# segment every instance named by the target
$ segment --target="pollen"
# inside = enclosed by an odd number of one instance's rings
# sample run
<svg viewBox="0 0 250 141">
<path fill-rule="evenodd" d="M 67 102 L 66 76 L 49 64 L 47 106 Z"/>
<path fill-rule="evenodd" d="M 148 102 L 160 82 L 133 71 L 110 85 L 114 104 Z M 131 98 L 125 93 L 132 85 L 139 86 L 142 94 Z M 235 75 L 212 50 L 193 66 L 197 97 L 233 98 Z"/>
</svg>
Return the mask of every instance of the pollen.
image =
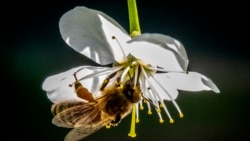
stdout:
<svg viewBox="0 0 250 141">
<path fill-rule="evenodd" d="M 140 123 L 138 122 L 140 121 L 138 117 L 136 120 L 136 123 Z"/>
<path fill-rule="evenodd" d="M 104 79 L 103 83 L 105 84 L 108 83 L 108 79 Z"/>
<path fill-rule="evenodd" d="M 149 109 L 148 114 L 151 115 L 152 113 L 151 109 L 150 111 Z"/>
<path fill-rule="evenodd" d="M 179 117 L 182 118 L 184 117 L 184 114 L 183 113 L 179 113 Z"/>
<path fill-rule="evenodd" d="M 161 110 L 159 108 L 156 110 L 158 114 L 159 112 L 160 114 Z"/>
<path fill-rule="evenodd" d="M 140 105 L 140 110 L 144 110 L 144 106 L 142 105 Z"/>
<path fill-rule="evenodd" d="M 161 117 L 159 120 L 160 123 L 164 123 L 164 121 Z"/>
<path fill-rule="evenodd" d="M 144 100 L 141 100 L 138 105 L 139 105 L 139 109 L 142 110 L 144 110 L 144 107 L 142 101 Z"/>
<path fill-rule="evenodd" d="M 106 129 L 109 129 L 111 127 L 108 123 L 106 126 Z"/>
<path fill-rule="evenodd" d="M 160 106 L 161 108 L 164 107 L 164 103 L 160 103 Z"/>
<path fill-rule="evenodd" d="M 169 120 L 170 123 L 174 123 L 174 120 L 172 119 Z"/>
</svg>

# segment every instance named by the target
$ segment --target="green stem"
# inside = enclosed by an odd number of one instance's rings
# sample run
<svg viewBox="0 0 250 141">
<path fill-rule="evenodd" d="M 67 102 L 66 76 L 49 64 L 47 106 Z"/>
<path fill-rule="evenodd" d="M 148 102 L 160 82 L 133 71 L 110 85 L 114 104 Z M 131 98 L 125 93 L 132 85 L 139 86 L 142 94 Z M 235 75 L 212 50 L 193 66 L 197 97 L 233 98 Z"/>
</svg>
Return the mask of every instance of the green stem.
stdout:
<svg viewBox="0 0 250 141">
<path fill-rule="evenodd" d="M 129 20 L 130 36 L 133 37 L 139 35 L 141 35 L 140 25 L 139 22 L 138 13 L 137 9 L 136 0 L 127 0 L 128 4 Z"/>
</svg>

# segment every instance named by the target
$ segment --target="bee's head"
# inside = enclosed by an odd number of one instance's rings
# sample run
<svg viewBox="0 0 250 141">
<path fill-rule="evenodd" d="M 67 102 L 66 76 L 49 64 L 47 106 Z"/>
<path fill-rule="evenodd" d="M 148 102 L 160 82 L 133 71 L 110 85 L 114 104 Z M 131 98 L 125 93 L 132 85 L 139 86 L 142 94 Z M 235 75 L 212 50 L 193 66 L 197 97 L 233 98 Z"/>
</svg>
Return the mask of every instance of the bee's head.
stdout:
<svg viewBox="0 0 250 141">
<path fill-rule="evenodd" d="M 137 86 L 133 86 L 133 84 L 129 81 L 127 81 L 124 86 L 123 91 L 123 95 L 124 93 L 126 97 L 130 102 L 135 103 L 139 102 L 141 99 L 141 92 L 139 87 Z"/>
</svg>

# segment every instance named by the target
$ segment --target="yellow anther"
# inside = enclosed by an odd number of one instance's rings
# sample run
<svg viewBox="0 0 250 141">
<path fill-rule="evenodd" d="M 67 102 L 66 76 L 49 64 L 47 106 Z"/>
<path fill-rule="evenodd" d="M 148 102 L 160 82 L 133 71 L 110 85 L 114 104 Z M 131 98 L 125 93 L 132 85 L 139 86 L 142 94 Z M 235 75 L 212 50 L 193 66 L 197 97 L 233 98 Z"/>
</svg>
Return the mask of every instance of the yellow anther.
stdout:
<svg viewBox="0 0 250 141">
<path fill-rule="evenodd" d="M 104 79 L 103 83 L 106 83 L 104 84 L 108 83 L 108 79 Z"/>
<path fill-rule="evenodd" d="M 160 123 L 164 123 L 164 121 L 162 118 L 160 119 L 159 120 Z"/>
<path fill-rule="evenodd" d="M 147 103 L 147 100 L 145 99 L 142 100 L 144 101 L 142 102 Z"/>
<path fill-rule="evenodd" d="M 160 103 L 160 107 L 164 107 L 164 103 Z"/>
<path fill-rule="evenodd" d="M 140 110 L 144 110 L 144 106 L 141 105 L 140 108 Z"/>
<path fill-rule="evenodd" d="M 122 90 L 123 88 L 123 84 L 120 84 L 119 86 Z"/>
<path fill-rule="evenodd" d="M 136 123 L 139 123 L 139 118 L 137 118 L 136 121 Z"/>
<path fill-rule="evenodd" d="M 109 129 L 111 127 L 108 123 L 106 126 L 106 129 Z"/>
<path fill-rule="evenodd" d="M 182 114 L 181 112 L 179 115 L 180 118 L 183 118 L 184 116 L 183 112 Z"/>
<path fill-rule="evenodd" d="M 159 113 L 162 111 L 158 108 L 157 111 Z"/>
<path fill-rule="evenodd" d="M 174 123 L 174 120 L 172 119 L 171 118 L 169 122 L 171 123 Z"/>
<path fill-rule="evenodd" d="M 152 111 L 149 110 L 148 113 L 150 116 L 152 113 Z"/>
</svg>

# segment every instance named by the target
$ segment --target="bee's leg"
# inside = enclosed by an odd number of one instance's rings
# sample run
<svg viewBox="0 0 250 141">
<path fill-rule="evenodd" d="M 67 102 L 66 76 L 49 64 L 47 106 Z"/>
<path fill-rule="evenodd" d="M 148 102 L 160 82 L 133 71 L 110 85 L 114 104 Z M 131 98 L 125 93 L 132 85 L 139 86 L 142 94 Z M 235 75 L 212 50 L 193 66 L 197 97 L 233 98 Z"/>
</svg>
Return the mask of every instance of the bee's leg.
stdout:
<svg viewBox="0 0 250 141">
<path fill-rule="evenodd" d="M 113 73 L 107 76 L 107 78 L 105 78 L 100 88 L 101 91 L 105 90 L 104 89 L 108 84 L 110 79 L 111 79 L 118 73 L 116 72 Z"/>
<path fill-rule="evenodd" d="M 76 81 L 75 81 L 74 85 L 75 91 L 78 97 L 88 101 L 91 102 L 96 102 L 92 94 L 92 93 L 89 92 L 88 89 L 87 89 L 84 87 L 82 85 L 78 80 L 76 76 L 76 73 L 74 73 L 74 77 Z"/>
<path fill-rule="evenodd" d="M 115 126 L 116 126 L 120 123 L 121 119 L 121 115 L 119 114 L 117 114 L 114 120 L 110 122 L 110 125 Z"/>
</svg>

